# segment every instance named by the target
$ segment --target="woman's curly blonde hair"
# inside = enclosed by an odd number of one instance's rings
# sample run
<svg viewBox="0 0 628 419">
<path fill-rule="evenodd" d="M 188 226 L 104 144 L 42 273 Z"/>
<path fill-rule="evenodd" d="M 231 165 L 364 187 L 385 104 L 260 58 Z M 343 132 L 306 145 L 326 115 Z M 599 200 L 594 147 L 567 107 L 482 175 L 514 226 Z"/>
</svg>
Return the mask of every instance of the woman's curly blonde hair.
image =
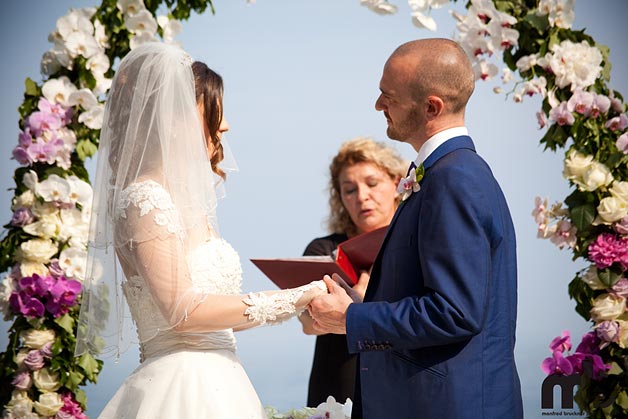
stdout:
<svg viewBox="0 0 628 419">
<path fill-rule="evenodd" d="M 333 233 L 344 233 L 353 237 L 357 232 L 357 227 L 351 219 L 342 202 L 341 197 L 339 175 L 344 168 L 359 163 L 372 163 L 386 172 L 394 182 L 405 175 L 409 163 L 401 158 L 397 151 L 381 142 L 377 142 L 369 138 L 358 137 L 343 143 L 329 166 L 330 171 L 329 194 L 330 215 L 327 222 L 329 231 Z M 397 196 L 396 200 L 398 205 L 400 197 Z"/>
</svg>

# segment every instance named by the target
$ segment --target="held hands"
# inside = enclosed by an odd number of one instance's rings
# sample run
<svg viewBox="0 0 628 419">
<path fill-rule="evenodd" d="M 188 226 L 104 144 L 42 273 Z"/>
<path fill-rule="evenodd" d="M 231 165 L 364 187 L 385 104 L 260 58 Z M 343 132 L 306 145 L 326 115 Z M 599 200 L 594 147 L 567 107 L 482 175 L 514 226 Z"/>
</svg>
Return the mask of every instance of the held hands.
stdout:
<svg viewBox="0 0 628 419">
<path fill-rule="evenodd" d="M 313 299 L 308 306 L 308 311 L 314 320 L 313 327 L 317 332 L 324 333 L 346 334 L 346 312 L 348 307 L 351 303 L 363 301 L 360 294 L 343 281 L 340 276 L 334 274 L 332 280 L 327 274 L 323 279 L 329 291 L 328 294 L 319 296 Z"/>
</svg>

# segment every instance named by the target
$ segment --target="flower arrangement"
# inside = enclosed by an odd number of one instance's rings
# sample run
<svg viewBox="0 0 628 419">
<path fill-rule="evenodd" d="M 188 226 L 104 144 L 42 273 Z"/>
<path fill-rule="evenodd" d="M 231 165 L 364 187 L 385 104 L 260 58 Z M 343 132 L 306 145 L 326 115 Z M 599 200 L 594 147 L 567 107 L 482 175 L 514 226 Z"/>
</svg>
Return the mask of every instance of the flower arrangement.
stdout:
<svg viewBox="0 0 628 419">
<path fill-rule="evenodd" d="M 549 374 L 581 375 L 580 383 L 575 400 L 589 418 L 625 417 L 628 413 L 628 315 L 625 308 L 628 295 L 628 127 L 627 105 L 620 93 L 609 89 L 610 65 L 608 48 L 598 44 L 584 31 L 572 30 L 575 0 L 520 0 L 516 1 L 470 0 L 467 4 L 467 15 L 452 13 L 457 22 L 458 40 L 471 58 L 477 80 L 490 80 L 498 76 L 500 64 L 494 61 L 501 58 L 506 66 L 501 73 L 502 86 L 496 86 L 493 90 L 521 103 L 526 97 L 539 96 L 543 103 L 537 114 L 538 127 L 547 130 L 539 142 L 552 151 L 565 150 L 563 175 L 574 191 L 562 201 L 549 206 L 548 199 L 537 198 L 532 213 L 536 223 L 538 238 L 548 239 L 558 247 L 571 250 L 574 259 L 584 259 L 591 265 L 577 274 L 568 287 L 569 296 L 576 302 L 576 311 L 592 325 L 592 331 L 585 334 L 574 352 L 568 331 L 548 345 L 552 355 L 543 361 L 542 370 Z M 408 0 L 416 25 L 435 30 L 435 24 L 428 15 L 431 9 L 443 5 L 439 0 Z M 362 4 L 379 13 L 393 13 L 398 9 L 384 0 L 362 0 Z"/>
<path fill-rule="evenodd" d="M 192 10 L 200 13 L 213 4 L 208 0 L 185 2 L 164 1 L 170 10 L 169 15 L 155 15 L 162 1 L 123 0 L 104 0 L 99 8 L 73 9 L 57 20 L 56 27 L 49 37 L 54 46 L 43 54 L 40 68 L 45 80 L 41 85 L 27 78 L 24 100 L 19 109 L 20 114 L 18 142 L 11 156 L 22 166 L 15 171 L 15 194 L 11 206 L 13 214 L 0 245 L 0 272 L 6 272 L 0 284 L 0 306 L 5 320 L 13 322 L 9 330 L 9 345 L 0 356 L 0 398 L 4 418 L 85 418 L 86 398 L 80 387 L 95 381 L 104 363 L 87 354 L 74 358 L 77 322 L 86 262 L 88 231 L 92 191 L 84 162 L 96 152 L 104 113 L 104 100 L 114 73 L 110 64 L 140 43 L 161 40 L 170 43 L 181 28 L 180 19 L 187 19 Z"/>
<path fill-rule="evenodd" d="M 350 419 L 351 415 L 352 403 L 351 399 L 347 399 L 344 404 L 337 402 L 333 396 L 329 396 L 326 401 L 322 403 L 315 408 L 308 407 L 297 410 L 291 410 L 281 413 L 271 407 L 267 407 L 265 408 L 268 419 Z"/>
<path fill-rule="evenodd" d="M 6 417 L 84 417 L 86 398 L 80 387 L 88 381 L 95 382 L 103 362 L 86 355 L 74 359 L 73 352 L 84 267 L 91 187 L 83 162 L 96 152 L 104 108 L 103 103 L 114 73 L 110 64 L 141 43 L 161 39 L 170 43 L 192 11 L 203 13 L 212 0 L 164 1 L 170 11 L 167 16 L 156 16 L 162 0 L 103 0 L 99 8 L 77 9 L 59 19 L 49 38 L 54 46 L 42 56 L 41 71 L 46 80 L 41 86 L 27 78 L 24 101 L 20 108 L 20 134 L 12 157 L 22 166 L 15 171 L 15 195 L 11 207 L 13 214 L 0 245 L 0 272 L 7 272 L 0 285 L 0 308 L 7 320 L 12 319 L 8 349 L 0 355 L 0 397 Z M 575 0 L 472 0 L 467 3 L 468 15 L 455 14 L 460 42 L 472 59 L 477 80 L 492 80 L 500 71 L 493 61 L 500 56 L 507 67 L 500 76 L 504 86 L 513 81 L 513 71 L 520 75 L 513 88 L 505 92 L 517 103 L 534 94 L 542 97 L 542 109 L 536 114 L 540 129 L 548 129 L 540 141 L 548 150 L 566 149 L 564 175 L 574 190 L 565 200 L 548 207 L 548 200 L 537 198 L 533 212 L 540 236 L 590 262 L 590 268 L 576 274 L 569 286 L 569 294 L 576 302 L 576 311 L 594 326 L 573 352 L 568 332 L 550 343 L 551 357 L 543 361 L 542 369 L 549 374 L 581 374 L 582 380 L 575 400 L 590 418 L 620 417 L 628 412 L 627 375 L 628 317 L 625 310 L 628 291 L 628 119 L 622 95 L 608 88 L 610 65 L 607 48 L 598 44 L 583 31 L 572 31 Z M 327 405 L 282 413 L 269 408 L 269 418 L 347 417 L 350 403 L 342 405 L 328 398 Z M 408 0 L 414 25 L 435 31 L 436 23 L 430 15 L 431 9 L 444 6 L 449 0 Z M 397 7 L 385 0 L 361 0 L 361 4 L 380 14 L 395 14 Z M 407 183 L 413 190 L 421 179 L 415 178 Z M 494 87 L 496 93 L 504 92 L 506 87 Z"/>
</svg>

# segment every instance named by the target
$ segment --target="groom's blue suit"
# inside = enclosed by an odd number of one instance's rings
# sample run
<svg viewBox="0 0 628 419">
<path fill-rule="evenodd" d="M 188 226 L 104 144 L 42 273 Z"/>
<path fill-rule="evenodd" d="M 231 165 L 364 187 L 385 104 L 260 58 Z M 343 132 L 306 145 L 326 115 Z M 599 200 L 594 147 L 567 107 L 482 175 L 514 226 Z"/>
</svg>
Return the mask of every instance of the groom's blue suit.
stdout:
<svg viewBox="0 0 628 419">
<path fill-rule="evenodd" d="M 356 400 L 353 417 L 372 419 L 502 419 L 523 417 L 520 384 L 514 361 L 515 330 L 517 306 L 517 287 L 515 234 L 506 201 L 487 164 L 476 154 L 471 137 L 459 136 L 442 143 L 424 162 L 425 172 L 420 191 L 411 195 L 396 212 L 372 271 L 364 303 L 349 305 L 346 323 L 349 352 L 359 353 L 359 367 Z"/>
</svg>

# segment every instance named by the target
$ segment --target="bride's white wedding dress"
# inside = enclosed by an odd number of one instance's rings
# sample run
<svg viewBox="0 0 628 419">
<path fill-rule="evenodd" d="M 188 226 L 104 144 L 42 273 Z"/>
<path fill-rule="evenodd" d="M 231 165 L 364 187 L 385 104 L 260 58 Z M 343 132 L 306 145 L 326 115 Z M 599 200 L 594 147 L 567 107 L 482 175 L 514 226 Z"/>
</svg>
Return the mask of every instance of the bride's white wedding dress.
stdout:
<svg viewBox="0 0 628 419">
<path fill-rule="evenodd" d="M 140 275 L 130 275 L 125 271 L 127 277 L 123 289 L 135 323 L 140 342 L 141 364 L 126 380 L 102 412 L 100 418 L 122 419 L 127 418 L 199 418 L 210 419 L 233 418 L 244 419 L 248 418 L 259 419 L 266 417 L 261 403 L 235 352 L 235 337 L 231 329 L 205 333 L 183 333 L 175 330 L 167 321 L 154 298 L 148 280 Z M 188 263 L 191 280 L 196 292 L 218 295 L 240 294 L 242 269 L 239 256 L 227 242 L 220 238 L 211 238 L 188 254 Z M 154 223 L 176 235 L 178 231 L 177 214 L 167 192 L 158 184 L 151 180 L 134 184 L 125 190 L 117 210 L 117 216 L 121 221 L 125 219 L 130 208 L 139 209 L 139 217 L 150 217 Z M 122 261 L 129 255 L 121 254 Z M 117 251 L 125 253 L 126 247 Z"/>
</svg>

